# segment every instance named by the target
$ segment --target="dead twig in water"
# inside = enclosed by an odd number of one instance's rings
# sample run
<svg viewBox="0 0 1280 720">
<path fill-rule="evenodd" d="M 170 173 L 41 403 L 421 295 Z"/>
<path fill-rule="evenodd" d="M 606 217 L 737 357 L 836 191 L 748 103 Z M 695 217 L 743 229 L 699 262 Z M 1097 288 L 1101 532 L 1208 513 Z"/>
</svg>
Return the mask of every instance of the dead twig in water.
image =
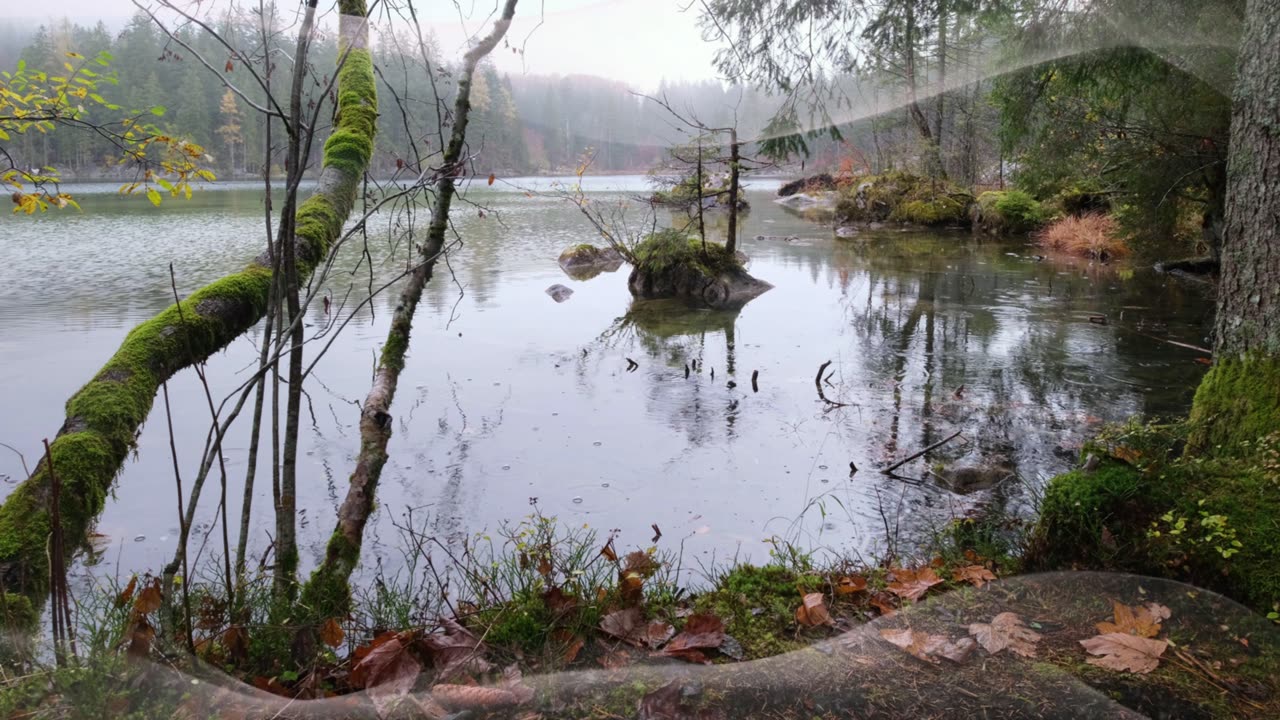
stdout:
<svg viewBox="0 0 1280 720">
<path fill-rule="evenodd" d="M 815 379 L 815 385 L 818 396 L 822 401 L 834 408 L 843 407 L 847 407 L 848 403 L 843 403 L 832 400 L 826 397 L 822 386 L 823 378 L 823 374 L 827 367 L 831 365 L 832 361 L 828 360 L 821 364 L 818 369 Z"/>
<path fill-rule="evenodd" d="M 883 475 L 892 475 L 896 469 L 947 443 L 961 434 L 959 429 L 951 435 L 939 441 L 880 471 Z"/>
</svg>

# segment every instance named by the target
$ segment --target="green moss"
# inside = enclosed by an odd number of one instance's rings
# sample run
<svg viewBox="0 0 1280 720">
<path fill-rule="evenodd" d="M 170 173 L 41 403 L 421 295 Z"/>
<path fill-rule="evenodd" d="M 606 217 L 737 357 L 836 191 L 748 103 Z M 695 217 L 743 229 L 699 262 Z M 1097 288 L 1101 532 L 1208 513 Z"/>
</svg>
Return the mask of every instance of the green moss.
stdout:
<svg viewBox="0 0 1280 720">
<path fill-rule="evenodd" d="M 661 274 L 677 266 L 691 266 L 710 278 L 741 267 L 739 260 L 722 245 L 714 242 L 704 242 L 673 229 L 665 229 L 649 236 L 635 247 L 636 267 L 648 273 Z"/>
<path fill-rule="evenodd" d="M 1113 535 L 1131 526 L 1135 515 L 1141 517 L 1140 527 L 1145 528 L 1145 519 L 1150 513 L 1133 506 L 1135 501 L 1140 507 L 1145 488 L 1141 471 L 1124 463 L 1107 458 L 1094 471 L 1079 469 L 1053 478 L 1045 490 L 1038 527 L 1032 542 L 1033 549 L 1028 560 L 1032 566 L 1058 567 L 1076 564 L 1110 567 L 1121 558 L 1119 545 L 1103 542 L 1103 529 Z"/>
<path fill-rule="evenodd" d="M 725 621 L 727 633 L 739 641 L 748 659 L 768 657 L 799 648 L 806 643 L 797 636 L 794 614 L 805 593 L 819 590 L 823 586 L 821 577 L 779 565 L 753 566 L 740 564 L 717 578 L 714 589 L 698 596 L 694 605 L 701 611 L 714 613 Z"/>
<path fill-rule="evenodd" d="M 1012 191 L 990 191 L 982 193 L 977 200 L 976 222 L 986 231 L 994 234 L 1011 233 L 1026 233 L 1039 227 L 1045 223 L 1050 215 L 1047 209 L 1037 200 L 1025 192 L 1014 190 Z"/>
<path fill-rule="evenodd" d="M 1260 612 L 1269 612 L 1280 599 L 1280 566 L 1274 561 L 1280 550 L 1280 431 L 1260 439 L 1213 447 L 1214 453 L 1200 454 L 1184 441 L 1188 431 L 1196 432 L 1197 422 L 1174 425 L 1130 425 L 1110 430 L 1086 450 L 1099 456 L 1120 455 L 1139 467 L 1108 457 L 1092 473 L 1080 469 L 1052 479 L 1046 491 L 1027 563 L 1033 569 L 1076 567 L 1122 570 L 1177 579 L 1218 591 Z"/>
<path fill-rule="evenodd" d="M 40 617 L 29 598 L 23 595 L 4 593 L 0 603 L 0 625 L 5 631 L 30 632 L 38 629 Z"/>
<path fill-rule="evenodd" d="M 891 214 L 891 219 L 912 224 L 930 226 L 959 224 L 965 221 L 965 206 L 951 197 L 941 196 L 928 200 L 915 200 L 906 202 L 898 206 Z"/>
<path fill-rule="evenodd" d="M 1191 432 L 1189 447 L 1192 452 L 1234 453 L 1241 443 L 1251 443 L 1280 430 L 1280 359 L 1255 354 L 1237 358 L 1219 358 L 1202 380 L 1196 392 L 1190 416 Z"/>
<path fill-rule="evenodd" d="M 841 197 L 837 200 L 836 217 L 843 222 L 883 222 L 890 221 L 932 226 L 962 224 L 968 222 L 968 207 L 972 200 L 971 195 L 962 189 L 945 181 L 933 180 L 904 172 L 892 171 L 879 175 L 863 176 L 848 184 Z"/>
</svg>

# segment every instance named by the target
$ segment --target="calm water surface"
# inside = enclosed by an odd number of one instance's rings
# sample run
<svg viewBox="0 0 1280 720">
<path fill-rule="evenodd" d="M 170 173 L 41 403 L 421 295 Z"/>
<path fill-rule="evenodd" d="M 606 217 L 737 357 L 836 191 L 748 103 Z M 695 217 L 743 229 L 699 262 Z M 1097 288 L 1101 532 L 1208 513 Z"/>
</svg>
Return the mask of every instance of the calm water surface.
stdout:
<svg viewBox="0 0 1280 720">
<path fill-rule="evenodd" d="M 431 532 L 452 541 L 529 514 L 531 501 L 560 519 L 620 533 L 621 545 L 648 546 L 656 523 L 662 544 L 701 557 L 765 557 L 770 536 L 794 540 L 808 547 L 873 552 L 884 545 L 884 516 L 914 538 L 984 503 L 1029 513 L 1046 478 L 1071 466 L 1080 441 L 1100 423 L 1133 415 L 1183 413 L 1204 368 L 1197 353 L 1157 339 L 1205 345 L 1211 302 L 1202 289 L 1146 271 L 1037 258 L 1025 242 L 980 241 L 963 234 L 880 232 L 845 241 L 772 203 L 773 182 L 756 181 L 742 235 L 752 274 L 777 286 L 735 313 L 695 310 L 671 303 L 634 304 L 626 290 L 626 269 L 580 282 L 563 275 L 555 261 L 564 246 L 596 239 L 576 208 L 543 194 L 548 180 L 518 179 L 470 191 L 475 206 L 455 205 L 455 225 L 464 245 L 438 270 L 417 317 L 408 363 L 393 410 L 395 432 L 364 559 L 396 565 L 407 509 Z M 235 184 L 156 208 L 91 186 L 75 188 L 85 212 L 6 218 L 0 225 L 0 440 L 37 459 L 42 437 L 52 437 L 63 420 L 63 402 L 105 362 L 130 328 L 171 302 L 169 263 L 183 294 L 241 266 L 263 246 L 262 202 L 254 186 Z M 310 384 L 299 476 L 304 563 L 320 557 L 358 447 L 358 413 L 395 297 L 389 292 L 361 311 L 327 352 Z M 156 569 L 171 556 L 177 538 L 176 497 L 162 403 L 159 399 L 98 525 L 108 562 L 127 570 Z M 346 315 L 369 287 L 404 267 L 404 249 L 384 219 L 369 228 L 372 275 L 360 242 L 346 248 L 325 288 Z M 194 373 L 185 372 L 169 383 L 184 480 L 190 483 L 209 420 Z M 994 455 L 1010 459 L 1017 477 L 990 490 L 958 495 L 928 476 L 929 463 L 963 464 Z M 209 376 L 219 399 L 240 383 L 257 356 L 248 335 L 209 362 Z M 233 517 L 238 514 L 248 441 L 247 423 L 227 443 Z M 903 467 L 906 480 L 881 476 L 876 469 L 960 429 L 965 433 L 929 459 Z M 596 198 L 618 199 L 644 191 L 643 177 L 588 178 L 587 188 Z M 269 487 L 260 481 L 253 528 L 259 550 L 271 529 Z M 0 447 L 1 494 L 24 474 L 17 456 Z M 830 359 L 825 394 L 844 408 L 818 399 L 813 376 Z M 576 291 L 560 305 L 543 291 L 556 282 Z M 317 306 L 308 319 L 308 333 L 320 333 L 329 320 Z M 205 526 L 214 517 L 216 495 L 209 493 L 199 518 Z M 216 532 L 202 558 L 221 551 Z"/>
</svg>

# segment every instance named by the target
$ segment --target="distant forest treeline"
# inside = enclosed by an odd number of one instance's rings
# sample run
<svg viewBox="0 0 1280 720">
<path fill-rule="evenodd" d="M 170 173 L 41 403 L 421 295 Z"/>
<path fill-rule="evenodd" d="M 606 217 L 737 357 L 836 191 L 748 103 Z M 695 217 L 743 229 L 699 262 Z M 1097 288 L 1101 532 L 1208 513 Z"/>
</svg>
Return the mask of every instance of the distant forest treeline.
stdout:
<svg viewBox="0 0 1280 720">
<path fill-rule="evenodd" d="M 120 82 L 101 91 L 111 101 L 132 109 L 166 108 L 158 124 L 204 146 L 223 177 L 260 176 L 267 136 L 267 119 L 223 87 L 221 81 L 181 44 L 187 44 L 220 71 L 230 66 L 229 80 L 264 106 L 264 94 L 236 59 L 206 33 L 178 31 L 176 43 L 141 13 L 114 34 L 101 22 L 89 28 L 67 20 L 37 28 L 0 27 L 0 69 L 13 69 L 21 60 L 29 70 L 62 71 L 69 51 L 92 57 L 104 50 L 112 54 L 111 67 Z M 468 135 L 477 173 L 536 173 L 572 171 L 589 148 L 594 151 L 593 171 L 644 171 L 660 163 L 668 146 L 683 140 L 665 110 L 635 94 L 622 82 L 588 75 L 562 77 L 502 74 L 489 65 L 478 74 Z M 374 173 L 388 173 L 416 151 L 425 156 L 439 148 L 437 95 L 443 100 L 439 113 L 447 113 L 453 103 L 452 58 L 443 58 L 430 36 L 423 39 L 432 70 L 427 68 L 415 33 L 382 29 L 374 32 L 375 58 L 379 68 L 380 119 Z M 89 133 L 27 134 L 15 144 L 19 164 L 56 167 L 67 177 L 112 177 L 122 171 L 112 165 L 119 155 L 108 140 Z M 659 89 L 675 106 L 712 124 L 730 123 L 735 105 L 740 125 L 761 127 L 778 102 L 773 97 L 708 82 L 665 84 Z M 336 34 L 323 34 L 312 50 L 308 106 L 322 94 L 338 54 Z M 260 68 L 263 42 L 256 17 L 222 23 L 215 29 Z M 288 68 L 276 67 L 273 90 L 282 106 L 287 102 Z M 291 37 L 285 32 L 269 40 L 282 58 L 292 55 Z M 270 136 L 278 158 L 285 135 L 277 122 Z M 321 111 L 318 124 L 324 127 L 329 121 L 331 103 Z M 320 147 L 312 148 L 312 162 L 319 158 Z"/>
<path fill-rule="evenodd" d="M 257 16 L 226 17 L 213 27 L 239 54 L 233 55 L 208 33 L 179 28 L 172 39 L 141 12 L 115 34 L 102 23 L 87 27 L 65 20 L 36 28 L 0 24 L 0 70 L 25 61 L 28 70 L 62 71 L 69 51 L 90 57 L 107 50 L 118 84 L 101 91 L 110 101 L 132 109 L 166 108 L 158 124 L 205 147 L 222 179 L 260 176 L 266 155 L 268 119 L 230 91 L 200 57 L 261 107 L 268 104 L 244 63 L 261 72 L 264 45 L 277 61 L 271 84 L 277 102 L 286 107 L 294 29 L 277 20 L 265 43 Z M 468 136 L 476 174 L 572 173 L 589 150 L 594 158 L 590 172 L 643 172 L 662 167 L 672 146 L 690 141 L 670 113 L 620 81 L 588 75 L 548 76 L 501 73 L 489 64 L 478 72 Z M 457 58 L 446 57 L 432 37 L 400 26 L 374 28 L 371 34 L 379 82 L 379 132 L 371 170 L 377 177 L 391 174 L 402 161 L 440 151 L 439 121 L 449 122 Z M 879 171 L 916 165 L 921 147 L 903 109 L 877 106 L 875 74 L 862 85 L 851 77 L 841 81 L 848 95 L 862 97 L 857 123 L 840 123 L 841 139 L 821 133 L 807 139 L 808 156 L 795 158 L 796 170 Z M 758 90 L 708 81 L 664 83 L 655 91 L 674 109 L 711 127 L 737 126 L 743 140 L 757 139 L 783 100 Z M 942 152 L 957 179 L 974 182 L 991 173 L 999 153 L 993 139 L 996 115 L 986 100 L 991 84 L 983 82 L 951 93 L 945 122 L 949 132 Z M 120 156 L 108 140 L 89 132 L 23 135 L 9 150 L 20 165 L 58 168 L 64 177 L 80 179 L 126 177 L 133 172 L 114 163 Z M 304 104 L 312 108 L 329 83 L 339 53 L 336 33 L 322 31 L 310 54 L 312 72 Z M 272 121 L 272 172 L 279 173 L 285 135 L 278 121 Z M 324 104 L 316 122 L 322 138 L 330 119 L 332 102 Z M 313 146 L 309 162 L 317 164 L 322 148 Z M 758 149 L 750 142 L 743 150 L 749 156 Z M 868 117 L 866 107 L 885 111 Z"/>
</svg>

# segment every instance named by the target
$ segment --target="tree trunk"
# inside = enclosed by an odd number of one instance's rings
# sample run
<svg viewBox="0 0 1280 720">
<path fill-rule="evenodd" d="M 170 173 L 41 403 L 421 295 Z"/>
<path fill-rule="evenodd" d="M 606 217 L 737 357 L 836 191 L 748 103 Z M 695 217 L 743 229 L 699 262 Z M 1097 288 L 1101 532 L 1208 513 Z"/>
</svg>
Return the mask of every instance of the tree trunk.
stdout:
<svg viewBox="0 0 1280 720">
<path fill-rule="evenodd" d="M 501 41 L 511 22 L 518 0 L 506 0 L 502 13 L 489 34 L 466 53 L 454 106 L 454 125 L 442 164 L 442 174 L 426 240 L 420 251 L 420 261 L 400 295 L 372 386 L 363 404 L 360 422 L 361 446 L 355 469 L 350 477 L 348 492 L 339 509 L 336 527 L 327 545 L 325 558 L 302 590 L 301 604 L 316 622 L 339 616 L 347 610 L 350 599 L 349 578 L 359 561 L 364 529 L 373 506 L 377 483 L 387 458 L 386 449 L 391 435 L 392 418 L 389 412 L 408 347 L 413 317 L 424 287 L 431 278 L 435 262 L 442 251 L 448 226 L 450 205 L 455 193 L 455 177 L 465 168 L 463 153 L 470 110 L 470 95 L 475 67 Z"/>
<path fill-rule="evenodd" d="M 945 179 L 945 170 L 941 165 L 941 156 L 928 120 L 919 104 L 916 62 L 917 27 L 915 13 L 915 4 L 917 0 L 908 0 L 905 4 L 906 9 L 904 35 L 904 62 L 908 99 L 908 114 L 915 125 L 925 147 L 930 176 Z"/>
<path fill-rule="evenodd" d="M 938 90 L 935 103 L 934 138 L 941 152 L 944 142 L 944 128 L 946 97 L 947 67 L 948 39 L 948 7 L 947 0 L 938 0 L 938 61 L 939 65 L 938 84 Z"/>
<path fill-rule="evenodd" d="M 727 252 L 731 257 L 736 251 L 737 226 L 739 195 L 740 149 L 736 127 L 730 129 L 730 187 L 729 198 L 730 202 L 727 233 L 727 238 L 725 246 Z"/>
<path fill-rule="evenodd" d="M 1228 167 L 1226 215 L 1215 331 L 1215 364 L 1197 390 L 1191 417 L 1193 425 L 1192 447 L 1201 450 L 1237 450 L 1236 445 L 1280 430 L 1280 239 L 1280 194 L 1276 188 L 1280 165 L 1280 55 L 1274 50 L 1280 43 L 1280 6 L 1268 0 L 1248 0 L 1234 92 Z"/>
<path fill-rule="evenodd" d="M 265 312 L 272 278 L 270 259 L 265 251 L 243 270 L 209 284 L 181 302 L 134 328 L 104 367 L 67 402 L 66 418 L 51 448 L 64 493 L 61 517 L 65 537 L 82 539 L 104 505 L 106 496 L 151 408 L 160 384 L 180 370 L 207 359 L 256 324 Z M 315 193 L 298 208 L 293 239 L 300 278 L 308 277 L 339 235 L 354 205 L 358 181 L 371 157 L 376 115 L 376 90 L 369 53 L 362 47 L 346 56 L 337 82 L 338 110 L 332 133 L 325 147 L 324 164 Z M 49 476 L 42 466 L 9 494 L 0 510 L 0 578 L 8 589 L 40 590 L 47 584 L 46 538 L 49 532 Z M 340 14 L 364 17 L 365 0 L 339 0 Z"/>
</svg>

